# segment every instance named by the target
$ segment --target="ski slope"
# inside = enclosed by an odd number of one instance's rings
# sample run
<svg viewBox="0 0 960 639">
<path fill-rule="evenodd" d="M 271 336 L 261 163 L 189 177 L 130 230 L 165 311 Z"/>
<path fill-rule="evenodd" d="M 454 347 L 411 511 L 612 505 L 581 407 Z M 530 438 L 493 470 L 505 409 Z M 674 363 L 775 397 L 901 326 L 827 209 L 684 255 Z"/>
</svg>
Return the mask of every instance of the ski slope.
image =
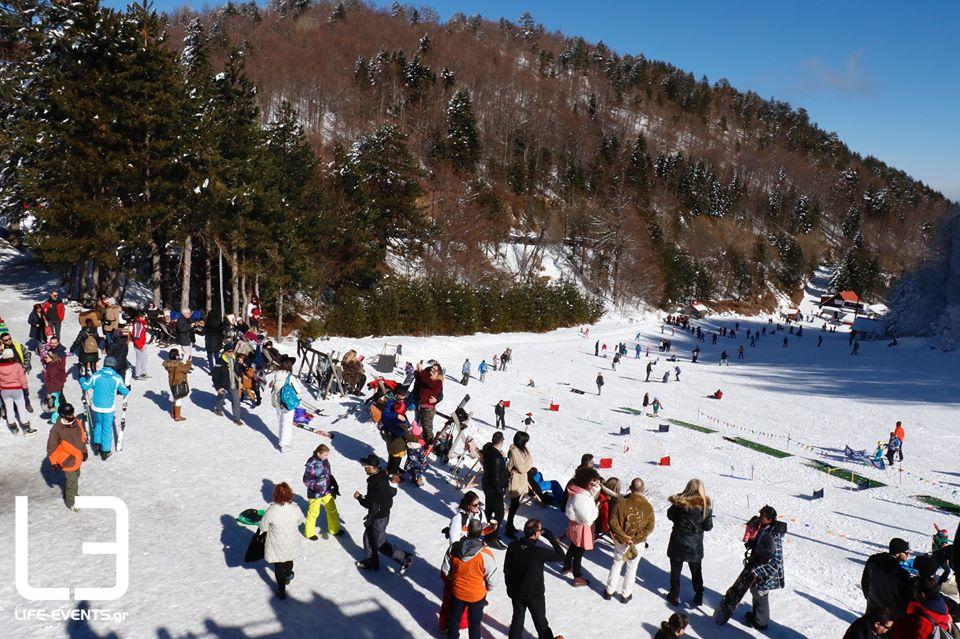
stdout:
<svg viewBox="0 0 960 639">
<path fill-rule="evenodd" d="M 715 503 L 716 525 L 705 537 L 705 605 L 691 614 L 689 636 L 717 639 L 762 636 L 743 625 L 744 603 L 727 626 L 718 629 L 709 615 L 741 568 L 743 522 L 765 504 L 774 505 L 790 527 L 784 546 L 787 589 L 771 593 L 772 624 L 764 636 L 781 639 L 838 637 L 864 607 L 858 584 L 863 560 L 899 535 L 925 551 L 935 523 L 954 532 L 957 518 L 927 508 L 912 496 L 923 494 L 960 502 L 958 358 L 909 339 L 892 348 L 883 343 L 863 343 L 859 356 L 850 357 L 846 334 L 826 334 L 819 349 L 813 325 L 783 349 L 781 335 L 766 337 L 737 362 L 738 339 L 702 344 L 701 364 L 690 364 L 691 334 L 665 330 L 681 360 L 681 381 L 659 382 L 666 365 L 662 355 L 648 384 L 643 381 L 647 359 L 629 354 L 613 372 L 610 359 L 593 357 L 593 343 L 640 339 L 655 358 L 662 325 L 652 315 L 635 320 L 610 319 L 591 327 L 588 339 L 571 328 L 548 333 L 419 338 L 333 339 L 321 346 L 341 351 L 354 347 L 370 360 L 386 342 L 403 344 L 404 361 L 435 357 L 457 378 L 465 356 L 476 366 L 509 346 L 514 350 L 510 368 L 464 387 L 448 378 L 441 410 L 448 411 L 469 391 L 477 438 L 490 439 L 496 400 L 509 399 L 507 439 L 528 411 L 535 417 L 530 445 L 535 467 L 564 484 L 584 451 L 614 460 L 603 476 L 643 477 L 658 520 L 638 572 L 639 582 L 630 605 L 600 598 L 613 550 L 605 541 L 583 558 L 589 588 L 573 588 L 554 566 L 546 576 L 547 614 L 554 631 L 568 638 L 651 636 L 671 611 L 664 599 L 668 581 L 666 498 L 695 476 L 703 479 Z M 126 595 L 113 602 L 26 601 L 14 588 L 14 495 L 29 496 L 29 581 L 32 586 L 112 585 L 113 556 L 80 554 L 82 542 L 114 540 L 113 515 L 108 511 L 69 512 L 62 503 L 59 475 L 44 464 L 46 425 L 32 438 L 0 434 L 0 636 L 21 638 L 226 639 L 298 637 L 434 637 L 441 586 L 438 571 L 447 544 L 441 534 L 460 497 L 445 469 L 432 468 L 423 489 L 402 483 L 391 515 L 390 537 L 418 558 L 405 577 L 387 560 L 379 573 L 357 571 L 353 562 L 362 556 L 362 510 L 350 495 L 364 488 L 364 473 L 356 460 L 373 450 L 383 458 L 385 445 L 362 414 L 330 423 L 356 402 L 331 398 L 318 425 L 335 433 L 330 461 L 343 493 L 338 504 L 346 535 L 303 543 L 287 601 L 274 597 L 272 567 L 241 563 L 251 532 L 233 519 L 243 508 L 264 506 L 276 482 L 289 481 L 306 509 L 301 467 L 321 439 L 301 429 L 294 432 L 293 453 L 278 453 L 275 415 L 268 402 L 244 415 L 243 427 L 213 414 L 214 391 L 198 355 L 182 423 L 172 422 L 160 352 L 150 346 L 151 379 L 133 383 L 124 449 L 105 462 L 91 456 L 80 477 L 80 495 L 117 495 L 130 512 L 130 583 Z M 17 340 L 25 341 L 31 303 L 41 300 L 52 279 L 14 250 L 0 249 L 0 311 Z M 867 469 L 833 459 L 845 445 L 872 450 L 899 419 L 906 427 L 904 472 Z M 484 637 L 505 637 L 512 610 L 500 579 L 485 611 Z M 856 492 L 849 482 L 806 466 L 814 458 L 888 483 L 885 487 Z M 559 533 L 567 523 L 560 512 L 527 505 L 519 510 L 518 525 L 533 515 Z M 792 454 L 781 460 L 722 438 L 741 436 Z M 647 392 L 665 405 L 659 419 L 631 414 Z M 673 424 L 666 433 L 657 430 L 670 417 L 718 430 L 709 435 Z M 731 317 L 702 324 L 761 327 L 766 319 Z M 63 325 L 68 346 L 79 328 L 72 312 Z M 69 380 L 66 398 L 79 404 L 76 381 Z M 681 599 L 693 597 L 687 572 L 683 575 Z M 600 397 L 593 382 L 599 369 L 607 381 Z M 717 366 L 722 347 L 732 355 L 730 367 Z M 31 391 L 39 389 L 38 366 L 31 375 Z M 706 399 L 718 387 L 725 393 L 721 401 Z M 662 456 L 671 456 L 671 466 L 655 465 Z M 810 498 L 817 488 L 825 488 L 824 499 Z M 546 410 L 551 400 L 560 404 L 558 413 Z M 69 615 L 96 617 L 63 621 Z"/>
</svg>

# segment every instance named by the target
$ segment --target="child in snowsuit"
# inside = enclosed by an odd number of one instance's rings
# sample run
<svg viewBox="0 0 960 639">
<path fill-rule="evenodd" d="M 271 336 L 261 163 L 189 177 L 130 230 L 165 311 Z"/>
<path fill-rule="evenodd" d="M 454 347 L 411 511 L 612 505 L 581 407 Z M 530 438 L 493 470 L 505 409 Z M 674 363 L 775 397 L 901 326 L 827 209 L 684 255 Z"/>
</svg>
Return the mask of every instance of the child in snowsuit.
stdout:
<svg viewBox="0 0 960 639">
<path fill-rule="evenodd" d="M 328 534 L 340 536 L 341 532 L 335 500 L 339 493 L 338 485 L 332 473 L 328 459 L 329 453 L 329 447 L 324 444 L 320 444 L 306 463 L 302 481 L 307 486 L 309 503 L 304 526 L 304 536 L 314 541 L 318 540 L 316 533 L 316 521 L 322 508 L 325 512 Z"/>
<path fill-rule="evenodd" d="M 651 406 L 655 417 L 658 416 L 658 413 L 662 406 L 661 401 L 660 403 L 659 399 L 655 398 L 652 403 Z"/>
</svg>

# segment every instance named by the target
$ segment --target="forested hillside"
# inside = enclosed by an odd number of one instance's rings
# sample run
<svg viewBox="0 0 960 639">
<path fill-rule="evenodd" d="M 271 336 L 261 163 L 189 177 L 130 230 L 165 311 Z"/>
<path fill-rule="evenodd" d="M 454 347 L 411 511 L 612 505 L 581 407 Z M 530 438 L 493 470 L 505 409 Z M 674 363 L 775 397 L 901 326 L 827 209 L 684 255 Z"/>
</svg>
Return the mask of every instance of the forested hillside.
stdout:
<svg viewBox="0 0 960 639">
<path fill-rule="evenodd" d="M 217 296 L 217 257 L 224 251 L 229 301 L 237 305 L 256 290 L 266 301 L 329 308 L 350 299 L 370 308 L 377 285 L 410 287 L 410 272 L 441 283 L 437 299 L 449 299 L 448 290 L 471 291 L 457 317 L 490 291 L 539 276 L 538 259 L 550 250 L 589 293 L 619 304 L 642 301 L 665 306 L 690 298 L 757 301 L 771 286 L 791 294 L 817 263 L 827 259 L 841 263 L 840 284 L 869 297 L 883 292 L 892 277 L 915 266 L 948 203 L 942 195 L 873 157 L 861 158 L 799 110 L 642 56 L 615 53 L 602 44 L 546 31 L 528 15 L 494 22 L 458 14 L 442 24 L 429 9 L 400 6 L 380 11 L 360 3 L 279 2 L 266 7 L 230 4 L 204 13 L 178 12 L 166 21 L 140 6 L 118 14 L 86 1 L 71 4 L 5 0 L 0 27 L 5 129 L 0 135 L 1 185 L 5 215 L 29 219 L 28 242 L 74 286 L 109 288 L 134 272 L 152 283 L 156 299 L 201 306 Z M 505 269 L 506 247 L 521 242 L 530 258 Z M 579 319 L 590 317 L 589 300 L 578 300 Z M 404 278 L 389 275 L 400 264 Z"/>
</svg>

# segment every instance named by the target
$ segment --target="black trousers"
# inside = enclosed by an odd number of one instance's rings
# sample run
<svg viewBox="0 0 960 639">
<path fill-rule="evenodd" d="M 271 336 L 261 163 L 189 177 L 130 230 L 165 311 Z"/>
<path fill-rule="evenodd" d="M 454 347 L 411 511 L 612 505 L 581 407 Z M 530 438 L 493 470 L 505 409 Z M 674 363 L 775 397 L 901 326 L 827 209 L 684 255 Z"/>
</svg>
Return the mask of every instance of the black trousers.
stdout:
<svg viewBox="0 0 960 639">
<path fill-rule="evenodd" d="M 581 563 L 585 550 L 571 543 L 566 554 L 564 567 L 572 570 L 574 578 L 578 578 L 582 576 Z"/>
<path fill-rule="evenodd" d="M 285 592 L 286 586 L 290 581 L 293 570 L 293 560 L 290 561 L 274 563 L 275 574 L 278 584 L 278 592 Z"/>
<path fill-rule="evenodd" d="M 502 525 L 504 518 L 504 494 L 494 491 L 484 490 L 485 508 L 484 513 L 488 521 L 495 521 Z"/>
<path fill-rule="evenodd" d="M 481 623 L 483 616 L 483 609 L 486 604 L 486 599 L 482 599 L 476 602 L 468 603 L 453 597 L 451 599 L 450 611 L 448 615 L 447 637 L 451 639 L 455 639 L 459 638 L 460 622 L 465 608 L 467 610 L 468 626 L 468 633 L 469 639 L 480 639 L 481 635 Z"/>
<path fill-rule="evenodd" d="M 386 473 L 388 477 L 400 471 L 402 458 L 394 455 L 388 455 L 388 462 L 386 468 Z"/>
<path fill-rule="evenodd" d="M 501 430 L 505 430 L 505 420 L 504 416 L 496 415 L 496 421 L 495 428 L 497 428 Z"/>
<path fill-rule="evenodd" d="M 513 613 L 508 635 L 509 639 L 522 639 L 526 611 L 529 610 L 536 630 L 538 639 L 554 639 L 554 635 L 546 618 L 545 611 L 545 602 L 544 595 L 542 594 L 537 597 L 525 599 L 517 598 L 511 598 Z"/>
<path fill-rule="evenodd" d="M 679 596 L 680 589 L 679 582 L 684 562 L 670 559 L 670 585 L 669 596 Z M 703 582 L 701 561 L 689 562 L 690 571 L 695 593 L 702 593 L 704 588 Z"/>
<path fill-rule="evenodd" d="M 509 530 L 515 530 L 514 522 L 514 518 L 519 508 L 520 502 L 520 497 L 511 498 L 511 499 L 508 511 L 507 520 L 507 526 Z"/>
</svg>

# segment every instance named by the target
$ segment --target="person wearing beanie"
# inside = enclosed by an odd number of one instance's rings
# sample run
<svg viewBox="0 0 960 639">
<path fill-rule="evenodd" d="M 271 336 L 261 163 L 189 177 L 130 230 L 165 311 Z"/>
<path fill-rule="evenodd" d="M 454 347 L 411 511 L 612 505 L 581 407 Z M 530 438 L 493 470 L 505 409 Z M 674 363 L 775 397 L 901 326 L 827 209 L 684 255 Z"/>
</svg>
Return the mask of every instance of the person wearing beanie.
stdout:
<svg viewBox="0 0 960 639">
<path fill-rule="evenodd" d="M 28 410 L 24 397 L 27 392 L 28 384 L 25 370 L 13 348 L 4 346 L 0 355 L 0 393 L 6 413 L 8 427 L 13 434 L 18 433 L 18 418 L 20 423 L 19 427 L 25 435 L 32 435 L 37 431 L 30 426 L 30 421 L 25 421 Z"/>
<path fill-rule="evenodd" d="M 78 493 L 78 484 L 81 465 L 88 457 L 86 432 L 80 420 L 76 418 L 74 407 L 68 403 L 63 403 L 59 409 L 59 418 L 50 430 L 47 443 L 47 455 L 52 467 L 63 472 L 65 477 L 64 499 L 67 507 L 76 513 L 75 499 Z"/>
<path fill-rule="evenodd" d="M 367 492 L 364 496 L 358 491 L 354 491 L 354 497 L 368 512 L 364 519 L 364 530 L 363 539 L 364 559 L 355 563 L 359 569 L 378 570 L 380 566 L 379 554 L 382 553 L 398 563 L 400 574 L 406 573 L 413 561 L 414 556 L 394 546 L 386 540 L 386 531 L 396 489 L 391 486 L 385 471 L 381 467 L 381 461 L 376 454 L 372 453 L 360 460 L 367 475 Z"/>
<path fill-rule="evenodd" d="M 90 406 L 92 418 L 91 435 L 91 443 L 94 454 L 99 455 L 104 461 L 110 456 L 113 444 L 113 431 L 115 416 L 117 394 L 126 395 L 130 392 L 114 368 L 117 364 L 115 359 L 111 357 L 105 357 L 103 369 L 88 377 L 84 377 L 79 380 L 82 392 L 92 391 Z"/>
<path fill-rule="evenodd" d="M 182 417 L 181 413 L 182 405 L 182 400 L 189 395 L 188 375 L 192 366 L 190 362 L 181 361 L 180 355 L 177 349 L 170 349 L 168 359 L 163 364 L 168 374 L 168 381 L 173 404 L 171 408 L 171 416 L 176 421 L 183 421 L 187 418 Z"/>
<path fill-rule="evenodd" d="M 875 554 L 868 558 L 863 571 L 861 581 L 862 590 L 867 603 L 867 611 L 887 607 L 896 617 L 904 614 L 911 599 L 912 590 L 910 574 L 901 566 L 901 562 L 908 559 L 910 551 L 909 543 L 901 538 L 891 538 L 888 547 L 888 551 Z"/>
</svg>

